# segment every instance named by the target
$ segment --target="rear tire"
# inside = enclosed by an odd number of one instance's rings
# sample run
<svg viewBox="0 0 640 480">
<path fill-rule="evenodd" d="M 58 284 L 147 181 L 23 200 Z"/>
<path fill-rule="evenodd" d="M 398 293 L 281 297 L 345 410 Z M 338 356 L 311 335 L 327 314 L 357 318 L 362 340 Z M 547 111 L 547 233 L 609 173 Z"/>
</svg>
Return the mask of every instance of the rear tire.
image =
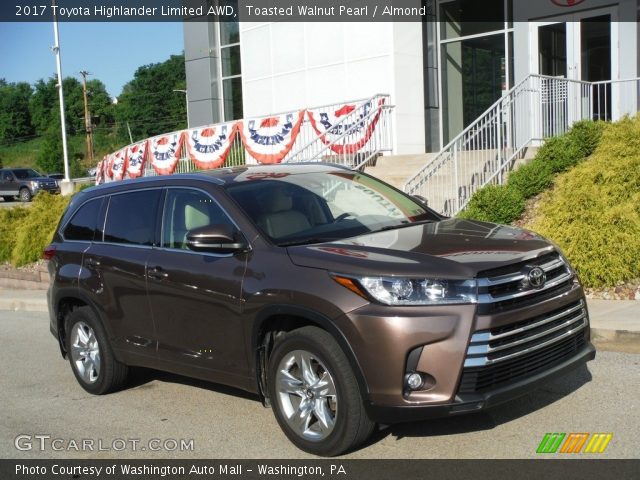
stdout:
<svg viewBox="0 0 640 480">
<path fill-rule="evenodd" d="M 345 354 L 332 336 L 325 331 L 314 327 L 305 327 L 287 333 L 275 346 L 269 359 L 268 372 L 268 390 L 275 416 L 281 428 L 292 443 L 302 450 L 316 455 L 327 456 L 339 455 L 358 446 L 370 436 L 375 426 L 366 414 L 356 378 Z"/>
<path fill-rule="evenodd" d="M 14 197 L 12 196 L 4 196 L 2 197 L 5 202 L 12 202 L 14 199 Z"/>
<path fill-rule="evenodd" d="M 84 306 L 75 309 L 67 316 L 65 328 L 67 353 L 73 372 L 78 382 L 87 392 L 98 395 L 109 393 L 121 388 L 127 380 L 128 367 L 115 359 L 104 328 L 89 306 Z"/>
<path fill-rule="evenodd" d="M 32 196 L 31 192 L 28 188 L 24 187 L 20 189 L 19 193 L 19 197 L 20 201 L 25 202 L 30 202 L 32 198 Z"/>
</svg>

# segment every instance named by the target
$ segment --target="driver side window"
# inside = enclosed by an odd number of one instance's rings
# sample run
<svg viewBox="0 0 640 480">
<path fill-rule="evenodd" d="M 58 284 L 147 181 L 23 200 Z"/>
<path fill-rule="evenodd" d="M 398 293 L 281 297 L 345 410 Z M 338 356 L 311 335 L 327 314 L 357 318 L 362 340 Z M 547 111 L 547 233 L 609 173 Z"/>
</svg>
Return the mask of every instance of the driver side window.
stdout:
<svg viewBox="0 0 640 480">
<path fill-rule="evenodd" d="M 206 193 L 196 190 L 174 188 L 167 192 L 163 217 L 162 248 L 188 249 L 186 237 L 189 230 L 215 224 L 227 224 L 233 227 L 233 224 L 215 201 Z"/>
</svg>

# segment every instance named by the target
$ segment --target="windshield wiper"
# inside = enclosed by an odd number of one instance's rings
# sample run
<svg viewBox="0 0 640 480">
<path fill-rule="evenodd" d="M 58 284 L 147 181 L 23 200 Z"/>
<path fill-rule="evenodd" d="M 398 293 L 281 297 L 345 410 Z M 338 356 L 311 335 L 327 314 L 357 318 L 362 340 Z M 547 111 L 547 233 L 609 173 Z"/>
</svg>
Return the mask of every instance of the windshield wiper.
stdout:
<svg viewBox="0 0 640 480">
<path fill-rule="evenodd" d="M 293 240 L 286 242 L 277 243 L 278 246 L 283 247 L 302 245 L 321 243 L 329 242 L 334 241 L 340 239 L 339 237 L 312 237 L 303 239 Z"/>
<path fill-rule="evenodd" d="M 430 219 L 414 222 L 403 222 L 399 224 L 385 226 L 377 230 L 374 230 L 367 233 L 374 233 L 391 230 L 414 226 L 417 225 L 432 223 L 437 220 Z"/>
</svg>

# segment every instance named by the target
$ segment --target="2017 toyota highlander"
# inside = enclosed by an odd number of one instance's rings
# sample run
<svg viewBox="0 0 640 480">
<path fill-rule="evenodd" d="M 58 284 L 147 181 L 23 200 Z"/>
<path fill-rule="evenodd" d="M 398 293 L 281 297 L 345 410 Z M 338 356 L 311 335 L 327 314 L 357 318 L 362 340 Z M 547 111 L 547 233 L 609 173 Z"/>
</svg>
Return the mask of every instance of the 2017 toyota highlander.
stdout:
<svg viewBox="0 0 640 480">
<path fill-rule="evenodd" d="M 358 445 L 370 435 L 376 423 L 385 424 L 477 411 L 513 398 L 595 357 L 589 338 L 589 320 L 583 291 L 574 270 L 556 247 L 533 232 L 506 226 L 439 216 L 417 200 L 368 175 L 346 169 L 318 164 L 246 167 L 116 182 L 88 189 L 75 195 L 45 253 L 52 283 L 49 291 L 50 327 L 82 388 L 97 395 L 110 392 L 124 385 L 129 367 L 144 366 L 230 385 L 258 394 L 272 409 L 286 436 L 301 449 L 320 455 L 337 455 Z"/>
</svg>

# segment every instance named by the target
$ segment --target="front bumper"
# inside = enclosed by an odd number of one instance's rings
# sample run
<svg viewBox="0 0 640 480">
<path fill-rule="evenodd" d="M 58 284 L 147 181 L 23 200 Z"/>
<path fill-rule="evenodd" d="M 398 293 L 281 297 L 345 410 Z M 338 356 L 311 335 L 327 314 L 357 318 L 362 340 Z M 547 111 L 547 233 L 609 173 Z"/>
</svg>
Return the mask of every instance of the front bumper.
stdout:
<svg viewBox="0 0 640 480">
<path fill-rule="evenodd" d="M 573 356 L 549 369 L 495 389 L 479 394 L 471 394 L 457 395 L 452 403 L 440 405 L 420 405 L 382 406 L 371 403 L 365 405 L 369 417 L 374 421 L 381 424 L 389 424 L 400 423 L 474 412 L 487 409 L 529 393 L 553 379 L 562 376 L 595 358 L 596 352 L 592 344 L 588 342 L 583 349 Z"/>
</svg>

